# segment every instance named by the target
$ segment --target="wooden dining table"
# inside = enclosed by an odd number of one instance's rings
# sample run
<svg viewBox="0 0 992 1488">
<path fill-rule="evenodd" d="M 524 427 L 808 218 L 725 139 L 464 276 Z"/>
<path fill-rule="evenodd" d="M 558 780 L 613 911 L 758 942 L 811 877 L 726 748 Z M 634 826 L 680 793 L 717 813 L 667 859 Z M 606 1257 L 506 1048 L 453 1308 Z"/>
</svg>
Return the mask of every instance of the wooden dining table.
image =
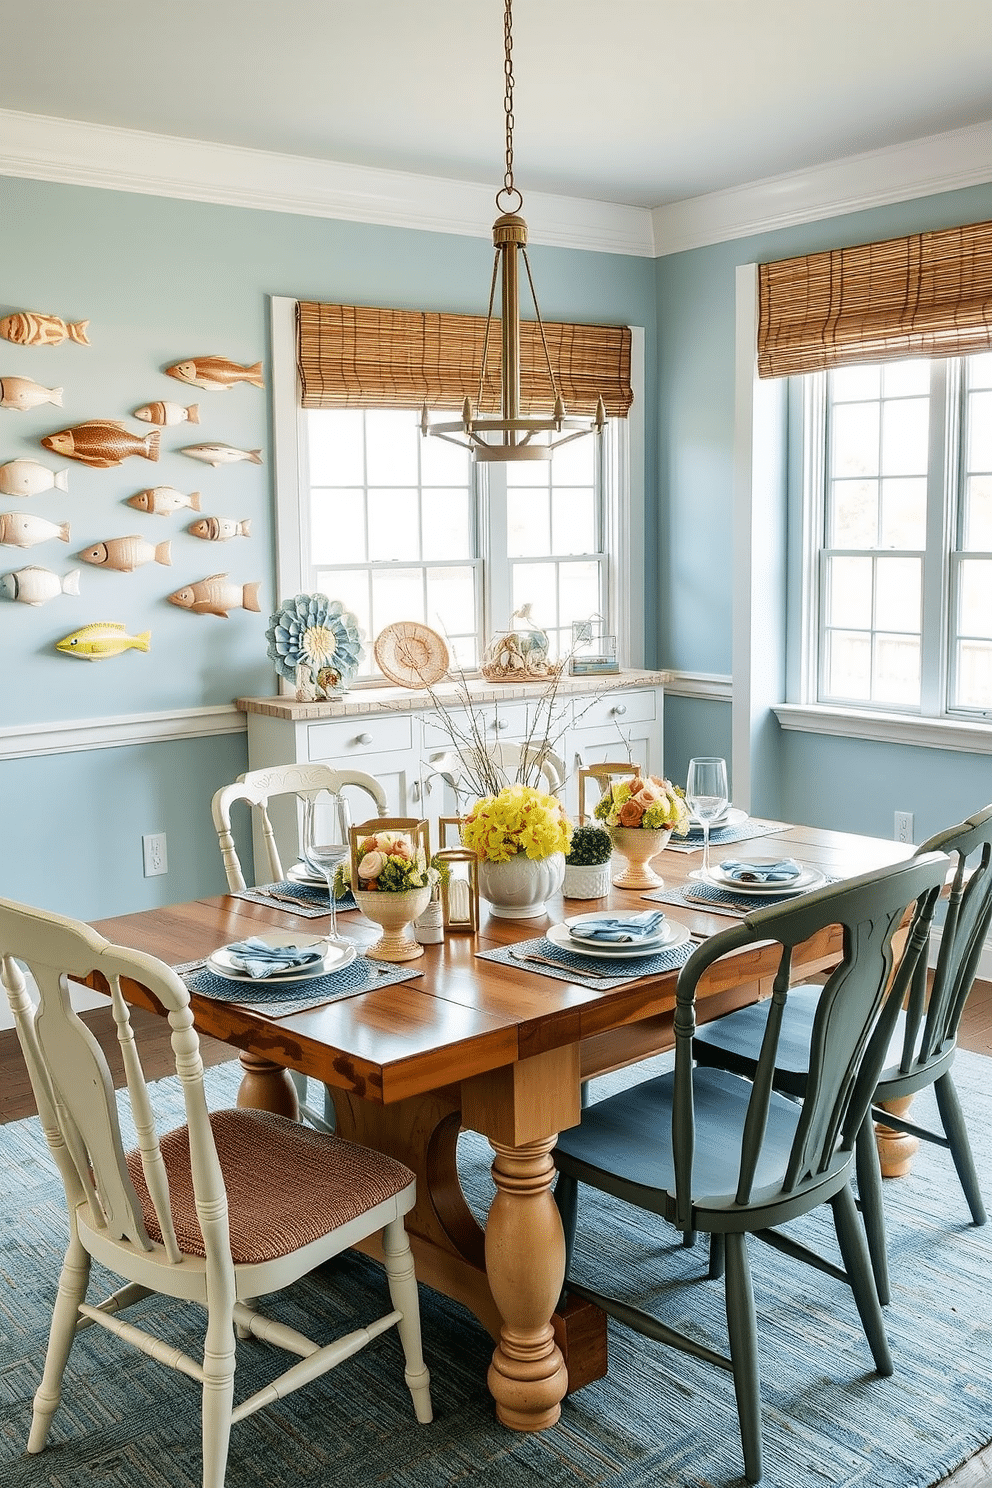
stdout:
<svg viewBox="0 0 992 1488">
<path fill-rule="evenodd" d="M 244 1069 L 238 1102 L 297 1116 L 297 1097 L 287 1071 L 299 1071 L 330 1088 L 338 1135 L 393 1154 L 417 1174 L 418 1203 L 407 1219 L 419 1280 L 464 1303 L 496 1340 L 487 1380 L 500 1421 L 520 1431 L 542 1430 L 557 1421 L 564 1394 L 606 1373 L 606 1316 L 591 1304 L 573 1298 L 559 1307 L 564 1271 L 564 1237 L 553 1197 L 553 1151 L 559 1131 L 579 1123 L 583 1081 L 671 1048 L 677 971 L 639 976 L 619 987 L 589 986 L 540 974 L 538 968 L 481 959 L 476 953 L 536 937 L 566 914 L 607 907 L 637 911 L 650 907 L 639 892 L 614 889 L 606 902 L 550 901 L 548 918 L 509 920 L 482 915 L 478 934 L 449 934 L 414 963 L 419 975 L 277 1019 L 193 992 L 196 1029 L 237 1048 Z M 229 894 L 98 921 L 95 927 L 110 941 L 146 951 L 175 966 L 206 956 L 219 947 L 263 931 L 321 930 L 323 921 L 302 919 L 284 902 L 257 903 Z M 833 877 L 847 877 L 907 859 L 913 849 L 894 841 L 781 824 L 772 834 L 733 844 L 733 855 L 790 856 Z M 701 1022 L 770 993 L 771 951 L 758 945 L 712 967 L 697 989 L 697 1019 Z M 455 1148 L 462 1127 L 481 1133 L 492 1145 L 495 1192 L 484 1229 L 476 1219 L 460 1187 Z M 663 906 L 699 942 L 736 921 L 710 909 Z M 826 932 L 795 956 L 795 978 L 814 976 L 834 964 L 838 946 Z M 701 857 L 667 850 L 653 861 L 669 889 L 682 885 Z M 356 913 L 341 918 L 338 931 L 362 948 L 377 939 L 377 928 Z M 132 983 L 124 991 L 132 1003 L 161 1012 L 144 988 Z"/>
</svg>

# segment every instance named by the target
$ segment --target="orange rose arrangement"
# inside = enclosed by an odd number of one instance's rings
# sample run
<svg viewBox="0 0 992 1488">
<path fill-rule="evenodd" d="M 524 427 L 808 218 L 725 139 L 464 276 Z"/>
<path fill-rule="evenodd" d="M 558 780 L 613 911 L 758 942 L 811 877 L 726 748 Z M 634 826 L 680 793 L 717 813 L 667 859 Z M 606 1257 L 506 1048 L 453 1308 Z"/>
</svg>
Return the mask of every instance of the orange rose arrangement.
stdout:
<svg viewBox="0 0 992 1488">
<path fill-rule="evenodd" d="M 609 827 L 640 828 L 650 830 L 670 830 L 682 836 L 688 831 L 690 815 L 683 791 L 667 780 L 652 776 L 645 778 L 633 776 L 607 788 L 594 810 L 594 815 Z"/>
</svg>

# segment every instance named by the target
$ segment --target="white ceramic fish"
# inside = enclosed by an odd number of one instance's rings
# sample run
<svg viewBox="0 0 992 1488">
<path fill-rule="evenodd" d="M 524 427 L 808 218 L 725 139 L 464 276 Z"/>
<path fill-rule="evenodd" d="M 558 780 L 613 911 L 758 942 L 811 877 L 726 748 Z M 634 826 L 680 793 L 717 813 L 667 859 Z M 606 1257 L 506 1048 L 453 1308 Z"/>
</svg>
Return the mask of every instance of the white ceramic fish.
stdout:
<svg viewBox="0 0 992 1488">
<path fill-rule="evenodd" d="M 150 632 L 146 631 L 136 636 L 128 636 L 124 624 L 117 622 L 95 622 L 78 630 L 56 643 L 56 650 L 63 654 L 70 655 L 91 661 L 117 656 L 130 649 L 146 652 L 150 651 Z"/>
<path fill-rule="evenodd" d="M 58 524 L 30 514 L 19 512 L 0 513 L 0 544 L 7 544 L 24 548 L 49 540 L 57 538 L 65 542 L 70 540 L 70 523 Z"/>
<path fill-rule="evenodd" d="M 80 570 L 72 570 L 63 577 L 40 566 L 28 566 L 19 570 L 6 573 L 0 576 L 0 594 L 8 599 L 36 606 L 41 605 L 60 594 L 79 595 Z"/>
<path fill-rule="evenodd" d="M 212 516 L 208 516 L 191 523 L 187 529 L 190 534 L 198 538 L 211 541 L 226 541 L 238 536 L 250 536 L 251 520 L 246 518 L 241 520 Z"/>
<path fill-rule="evenodd" d="M 46 388 L 29 378 L 13 376 L 0 378 L 0 407 L 24 411 L 42 404 L 50 403 L 62 407 L 63 388 Z"/>
<path fill-rule="evenodd" d="M 68 469 L 54 471 L 36 461 L 25 458 L 19 458 L 0 466 L 0 493 L 11 496 L 33 496 L 53 488 L 63 491 L 68 491 Z"/>
<path fill-rule="evenodd" d="M 198 614 L 213 614 L 227 619 L 229 609 L 240 608 L 257 612 L 261 609 L 258 598 L 259 581 L 242 585 L 229 582 L 227 573 L 220 573 L 183 588 L 167 596 L 169 602 Z"/>
<path fill-rule="evenodd" d="M 198 512 L 200 508 L 200 493 L 195 491 L 186 495 L 169 486 L 160 486 L 141 491 L 126 500 L 126 504 L 133 508 L 153 514 L 166 515 L 186 507 Z"/>
<path fill-rule="evenodd" d="M 172 402 L 159 400 L 135 409 L 133 417 L 142 421 L 166 426 L 178 424 L 187 421 L 191 423 L 200 423 L 198 404 L 185 407 Z"/>
<path fill-rule="evenodd" d="M 222 443 L 207 443 L 183 448 L 180 452 L 215 467 L 219 465 L 233 463 L 239 461 L 248 461 L 259 465 L 263 463 L 260 450 L 245 451 Z"/>
<path fill-rule="evenodd" d="M 153 561 L 163 565 L 171 565 L 171 543 L 167 541 L 154 545 L 137 535 L 128 535 L 97 543 L 79 553 L 79 557 L 85 562 L 121 572 L 131 572 L 139 566 Z"/>
</svg>

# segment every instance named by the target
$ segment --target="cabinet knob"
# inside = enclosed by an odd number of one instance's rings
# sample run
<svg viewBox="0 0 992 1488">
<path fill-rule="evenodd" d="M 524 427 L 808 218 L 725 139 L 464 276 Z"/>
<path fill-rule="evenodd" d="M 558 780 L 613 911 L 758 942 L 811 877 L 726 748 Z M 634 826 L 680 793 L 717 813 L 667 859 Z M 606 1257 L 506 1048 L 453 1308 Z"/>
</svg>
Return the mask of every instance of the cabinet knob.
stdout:
<svg viewBox="0 0 992 1488">
<path fill-rule="evenodd" d="M 623 716 L 627 710 L 626 704 L 617 704 L 610 709 L 611 715 Z"/>
<path fill-rule="evenodd" d="M 360 745 L 366 746 L 370 745 L 373 741 L 371 734 L 364 732 L 357 736 L 355 742 Z"/>
<path fill-rule="evenodd" d="M 503 719 L 497 719 L 495 722 L 495 728 L 498 730 L 505 730 L 509 725 L 507 720 Z"/>
</svg>

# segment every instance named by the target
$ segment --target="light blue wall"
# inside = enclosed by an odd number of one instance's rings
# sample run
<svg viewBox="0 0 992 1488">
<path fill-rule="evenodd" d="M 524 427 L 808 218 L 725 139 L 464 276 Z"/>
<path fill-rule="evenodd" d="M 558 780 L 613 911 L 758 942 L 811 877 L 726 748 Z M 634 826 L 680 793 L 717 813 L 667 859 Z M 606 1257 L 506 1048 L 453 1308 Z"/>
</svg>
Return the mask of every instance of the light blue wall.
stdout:
<svg viewBox="0 0 992 1488">
<path fill-rule="evenodd" d="M 91 346 L 21 347 L 0 340 L 0 377 L 19 375 L 65 389 L 63 409 L 47 406 L 25 413 L 0 409 L 0 463 L 26 455 L 69 470 L 69 489 L 22 500 L 0 497 L 0 511 L 23 510 L 71 525 L 71 542 L 0 548 L 0 573 L 35 564 L 63 573 L 79 565 L 82 591 L 37 608 L 0 600 L 0 728 L 195 708 L 276 691 L 263 630 L 280 596 L 275 593 L 269 394 L 244 384 L 222 393 L 189 389 L 162 374 L 164 365 L 204 353 L 268 365 L 268 297 L 274 295 L 479 313 L 488 288 L 492 253 L 488 241 L 13 179 L 0 179 L 3 262 L 0 315 L 26 308 L 90 321 Z M 219 891 L 224 883 L 208 813 L 212 790 L 247 767 L 243 736 L 222 737 L 19 759 L 0 763 L 0 893 L 92 918 Z M 654 263 L 631 257 L 534 247 L 530 255 L 545 317 L 635 324 L 646 327 L 647 407 L 657 407 Z M 157 465 L 135 458 L 105 471 L 56 460 L 37 444 L 39 436 L 91 418 L 123 418 L 135 433 L 149 430 L 129 417 L 135 407 L 154 399 L 200 404 L 201 424 L 166 428 Z M 252 520 L 252 537 L 223 544 L 204 543 L 184 531 L 193 513 L 153 518 L 122 504 L 139 489 L 160 484 L 201 493 L 204 512 Z M 233 610 L 228 619 L 195 615 L 166 603 L 169 592 L 221 570 L 238 583 L 261 580 L 261 613 Z M 131 635 L 151 630 L 151 650 L 91 664 L 57 655 L 53 642 L 95 619 L 121 621 Z M 149 564 L 127 575 L 73 563 L 82 546 L 131 532 L 173 546 L 172 567 Z M 208 440 L 264 451 L 263 467 L 242 463 L 213 469 L 176 452 L 181 446 Z M 143 879 L 139 838 L 155 830 L 168 833 L 170 873 Z M 648 470 L 656 471 L 655 419 L 649 418 Z"/>
<path fill-rule="evenodd" d="M 730 674 L 732 663 L 732 471 L 734 428 L 735 273 L 737 266 L 992 218 L 992 185 L 901 203 L 665 257 L 657 262 L 659 403 L 659 521 L 660 595 L 656 620 L 659 664 L 684 671 Z M 780 754 L 780 790 L 761 802 L 761 809 L 794 821 L 891 836 L 895 809 L 915 814 L 917 840 L 992 800 L 992 763 L 984 756 L 793 733 L 774 741 Z M 677 781 L 691 755 L 721 752 L 729 744 L 729 722 L 717 718 L 731 708 L 671 696 L 666 703 L 666 767 Z"/>
</svg>

